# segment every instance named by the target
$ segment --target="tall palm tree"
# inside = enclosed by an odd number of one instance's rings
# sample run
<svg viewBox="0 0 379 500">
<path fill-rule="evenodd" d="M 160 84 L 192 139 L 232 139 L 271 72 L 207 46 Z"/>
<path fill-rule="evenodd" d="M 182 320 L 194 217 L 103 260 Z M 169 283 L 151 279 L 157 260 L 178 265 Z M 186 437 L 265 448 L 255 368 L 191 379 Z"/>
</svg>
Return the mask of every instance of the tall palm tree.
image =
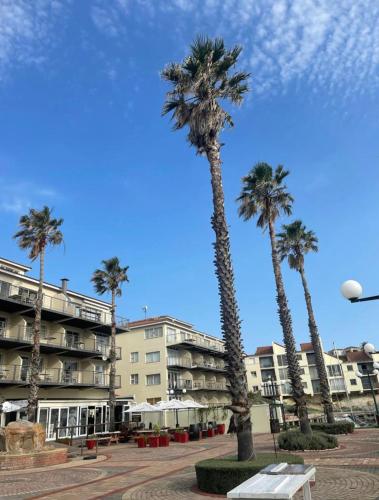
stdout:
<svg viewBox="0 0 379 500">
<path fill-rule="evenodd" d="M 98 294 L 111 293 L 111 337 L 110 360 L 109 393 L 110 423 L 110 430 L 113 431 L 115 422 L 115 409 L 116 399 L 115 390 L 116 368 L 116 296 L 121 296 L 122 292 L 121 287 L 122 283 L 129 281 L 127 274 L 129 266 L 121 267 L 118 257 L 114 257 L 107 260 L 102 261 L 103 268 L 95 270 L 91 279 L 94 284 L 94 288 Z"/>
<path fill-rule="evenodd" d="M 292 395 L 295 400 L 301 431 L 310 435 L 311 431 L 308 415 L 304 390 L 302 386 L 300 368 L 296 353 L 296 344 L 292 329 L 292 320 L 284 287 L 276 240 L 275 224 L 276 220 L 282 213 L 290 215 L 292 211 L 293 198 L 288 192 L 283 182 L 289 172 L 285 170 L 282 166 L 278 166 L 275 171 L 267 163 L 261 162 L 256 164 L 242 180 L 242 191 L 237 201 L 240 201 L 239 215 L 246 221 L 258 215 L 257 226 L 264 229 L 268 227 L 271 245 L 272 262 L 276 286 L 279 317 L 282 329 L 288 365 L 288 370 L 292 388 Z"/>
<path fill-rule="evenodd" d="M 58 219 L 52 218 L 52 209 L 44 205 L 43 210 L 30 209 L 28 215 L 21 216 L 19 223 L 20 229 L 13 237 L 18 240 L 19 248 L 30 250 L 29 257 L 33 262 L 39 256 L 40 264 L 39 283 L 37 297 L 35 304 L 35 315 L 33 333 L 33 345 L 31 357 L 29 385 L 29 392 L 27 413 L 30 421 L 35 422 L 37 416 L 40 363 L 40 344 L 41 316 L 43 301 L 43 292 L 45 253 L 47 245 L 60 245 L 63 240 L 63 235 L 60 229 L 64 219 Z"/>
<path fill-rule="evenodd" d="M 304 256 L 309 252 L 317 252 L 318 248 L 317 244 L 318 240 L 314 232 L 310 230 L 308 231 L 301 220 L 295 220 L 293 223 L 282 226 L 282 232 L 277 235 L 277 240 L 278 252 L 281 260 L 287 259 L 290 268 L 299 272 L 303 286 L 305 299 L 308 315 L 308 324 L 312 343 L 315 355 L 316 366 L 320 382 L 321 397 L 328 424 L 334 422 L 333 407 L 331 397 L 330 390 L 322 348 L 317 326 L 314 315 L 311 297 L 306 279 L 304 265 Z"/>
<path fill-rule="evenodd" d="M 242 49 L 237 46 L 226 50 L 223 40 L 198 37 L 191 46 L 189 55 L 180 63 L 171 63 L 162 72 L 162 77 L 172 85 L 163 108 L 163 114 L 171 113 L 174 121 L 174 131 L 188 127 L 187 138 L 198 154 L 206 156 L 210 169 L 213 198 L 213 212 L 211 223 L 216 236 L 215 249 L 215 263 L 220 301 L 222 332 L 225 341 L 228 371 L 232 401 L 231 408 L 236 424 L 238 443 L 238 460 L 248 460 L 254 456 L 246 375 L 241 337 L 239 313 L 235 295 L 234 278 L 230 249 L 229 233 L 225 215 L 220 152 L 221 148 L 220 134 L 224 127 L 233 125 L 232 118 L 222 106 L 228 101 L 238 105 L 242 103 L 244 95 L 248 90 L 247 81 L 249 74 L 244 72 L 232 72 L 237 62 Z"/>
</svg>

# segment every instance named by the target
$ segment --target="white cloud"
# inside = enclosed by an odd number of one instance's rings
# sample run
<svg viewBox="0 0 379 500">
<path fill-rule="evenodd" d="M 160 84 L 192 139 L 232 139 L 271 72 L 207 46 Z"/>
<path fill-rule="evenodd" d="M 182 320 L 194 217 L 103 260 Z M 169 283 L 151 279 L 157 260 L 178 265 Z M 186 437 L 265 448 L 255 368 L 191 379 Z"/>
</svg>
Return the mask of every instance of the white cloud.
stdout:
<svg viewBox="0 0 379 500">
<path fill-rule="evenodd" d="M 122 16 L 129 15 L 132 8 L 149 9 L 149 14 L 168 13 L 192 27 L 194 32 L 227 33 L 229 40 L 239 40 L 244 46 L 244 57 L 253 74 L 255 92 L 262 93 L 285 91 L 289 85 L 301 82 L 308 83 L 313 91 L 323 90 L 333 94 L 338 92 L 343 98 L 374 90 L 379 87 L 379 2 L 371 0 L 225 0 L 136 0 L 132 2 L 117 0 L 97 0 L 104 10 L 103 23 L 105 30 L 112 35 L 125 20 Z"/>
<path fill-rule="evenodd" d="M 48 51 L 54 39 L 54 26 L 61 16 L 64 6 L 71 0 L 0 0 L 0 80 L 4 79 L 7 75 L 9 69 L 20 64 L 33 65 L 40 65 L 45 59 Z"/>
<path fill-rule="evenodd" d="M 39 208 L 46 204 L 49 205 L 60 197 L 56 191 L 50 187 L 38 186 L 31 182 L 18 182 L 12 183 L 4 179 L 0 179 L 2 185 L 2 189 L 0 195 L 0 211 L 14 213 L 19 215 L 25 213 L 32 207 Z"/>
</svg>

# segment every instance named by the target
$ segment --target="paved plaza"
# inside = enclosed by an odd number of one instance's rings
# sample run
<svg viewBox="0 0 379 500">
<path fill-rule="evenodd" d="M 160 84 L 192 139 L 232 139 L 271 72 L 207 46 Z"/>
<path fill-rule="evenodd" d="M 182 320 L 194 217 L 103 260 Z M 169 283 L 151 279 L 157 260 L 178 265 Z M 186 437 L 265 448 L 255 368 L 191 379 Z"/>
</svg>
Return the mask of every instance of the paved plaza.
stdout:
<svg viewBox="0 0 379 500">
<path fill-rule="evenodd" d="M 136 500 L 173 499 L 205 500 L 207 498 L 223 498 L 222 496 L 201 494 L 196 490 L 196 483 L 193 465 L 199 460 L 234 453 L 236 448 L 235 438 L 228 436 L 218 436 L 211 439 L 183 444 L 171 443 L 169 448 L 138 449 L 133 443 L 100 448 L 97 460 L 84 461 L 78 457 L 69 464 L 44 469 L 7 472 L 0 472 L 0 499 L 27 499 L 66 500 L 75 498 L 86 499 Z M 339 437 L 340 449 L 333 451 L 303 453 L 306 462 L 315 464 L 317 469 L 316 485 L 312 489 L 312 499 L 317 500 L 379 500 L 379 430 L 372 430 L 358 430 L 352 435 Z M 270 435 L 255 436 L 256 449 L 260 451 L 272 451 L 272 439 Z"/>
</svg>

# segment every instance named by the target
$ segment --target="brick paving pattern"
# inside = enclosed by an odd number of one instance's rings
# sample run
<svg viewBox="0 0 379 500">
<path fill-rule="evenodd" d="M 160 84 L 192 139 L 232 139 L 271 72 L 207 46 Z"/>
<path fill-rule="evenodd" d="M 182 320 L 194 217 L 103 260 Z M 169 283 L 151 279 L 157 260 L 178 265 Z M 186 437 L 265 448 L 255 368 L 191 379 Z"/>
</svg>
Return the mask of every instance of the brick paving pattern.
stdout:
<svg viewBox="0 0 379 500">
<path fill-rule="evenodd" d="M 185 444 L 170 444 L 169 448 L 139 449 L 133 444 L 117 445 L 110 448 L 100 448 L 99 452 L 107 456 L 106 460 L 99 462 L 82 462 L 71 468 L 57 468 L 40 472 L 32 472 L 25 470 L 17 474 L 13 473 L 0 472 L 0 498 L 15 500 L 27 499 L 64 500 L 78 498 L 82 500 L 109 499 L 107 500 L 136 499 L 140 500 L 171 499 L 205 500 L 216 496 L 203 495 L 196 491 L 196 483 L 193 465 L 199 460 L 234 453 L 236 448 L 235 438 L 228 436 L 218 436 L 214 438 Z M 317 469 L 316 486 L 311 490 L 314 500 L 379 500 L 379 430 L 357 430 L 353 435 L 339 437 L 341 448 L 333 451 L 301 453 L 306 462 L 315 464 Z M 268 435 L 255 436 L 255 444 L 257 451 L 272 451 L 272 438 Z"/>
</svg>

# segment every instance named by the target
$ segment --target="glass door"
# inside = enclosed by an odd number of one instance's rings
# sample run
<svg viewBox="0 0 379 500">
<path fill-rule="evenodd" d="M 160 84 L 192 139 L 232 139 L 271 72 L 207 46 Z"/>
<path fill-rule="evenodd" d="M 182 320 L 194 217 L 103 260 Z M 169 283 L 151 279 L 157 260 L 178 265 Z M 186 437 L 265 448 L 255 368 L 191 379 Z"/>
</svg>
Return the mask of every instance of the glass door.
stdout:
<svg viewBox="0 0 379 500">
<path fill-rule="evenodd" d="M 68 415 L 68 408 L 60 408 L 59 425 L 60 428 L 58 434 L 59 438 L 68 436 L 67 435 Z"/>
<path fill-rule="evenodd" d="M 103 407 L 101 406 L 96 406 L 95 409 L 95 433 L 99 433 L 103 432 L 103 424 L 102 426 L 103 420 Z"/>
<path fill-rule="evenodd" d="M 21 369 L 20 378 L 21 380 L 26 382 L 29 380 L 30 366 L 30 358 L 26 356 L 21 356 Z"/>
<path fill-rule="evenodd" d="M 79 432 L 79 428 L 77 427 L 78 423 L 78 407 L 71 407 L 69 408 L 68 419 L 68 425 L 71 429 L 68 429 L 68 435 L 71 436 L 71 432 L 73 437 L 77 436 Z"/>
<path fill-rule="evenodd" d="M 57 408 L 52 408 L 50 411 L 50 421 L 48 429 L 48 438 L 52 440 L 55 436 L 55 432 L 54 431 L 55 429 L 58 425 L 59 419 L 59 409 Z"/>
<path fill-rule="evenodd" d="M 104 366 L 102 365 L 97 364 L 95 367 L 95 381 L 94 381 L 96 385 L 104 385 Z"/>
<path fill-rule="evenodd" d="M 83 407 L 81 408 L 80 409 L 80 423 L 81 427 L 80 428 L 80 436 L 84 436 L 87 434 L 88 414 L 88 408 L 84 407 Z"/>
<path fill-rule="evenodd" d="M 108 355 L 109 339 L 110 338 L 100 335 L 96 335 L 96 350 L 106 356 Z"/>
<path fill-rule="evenodd" d="M 63 382 L 71 384 L 72 383 L 77 383 L 79 382 L 78 377 L 78 362 L 76 361 L 68 360 L 63 362 Z"/>
<path fill-rule="evenodd" d="M 0 337 L 5 337 L 6 331 L 6 319 L 1 317 L 0 320 Z"/>
<path fill-rule="evenodd" d="M 46 437 L 48 437 L 48 422 L 49 412 L 49 408 L 39 408 L 38 422 L 42 425 L 44 426 L 45 430 Z"/>
</svg>

